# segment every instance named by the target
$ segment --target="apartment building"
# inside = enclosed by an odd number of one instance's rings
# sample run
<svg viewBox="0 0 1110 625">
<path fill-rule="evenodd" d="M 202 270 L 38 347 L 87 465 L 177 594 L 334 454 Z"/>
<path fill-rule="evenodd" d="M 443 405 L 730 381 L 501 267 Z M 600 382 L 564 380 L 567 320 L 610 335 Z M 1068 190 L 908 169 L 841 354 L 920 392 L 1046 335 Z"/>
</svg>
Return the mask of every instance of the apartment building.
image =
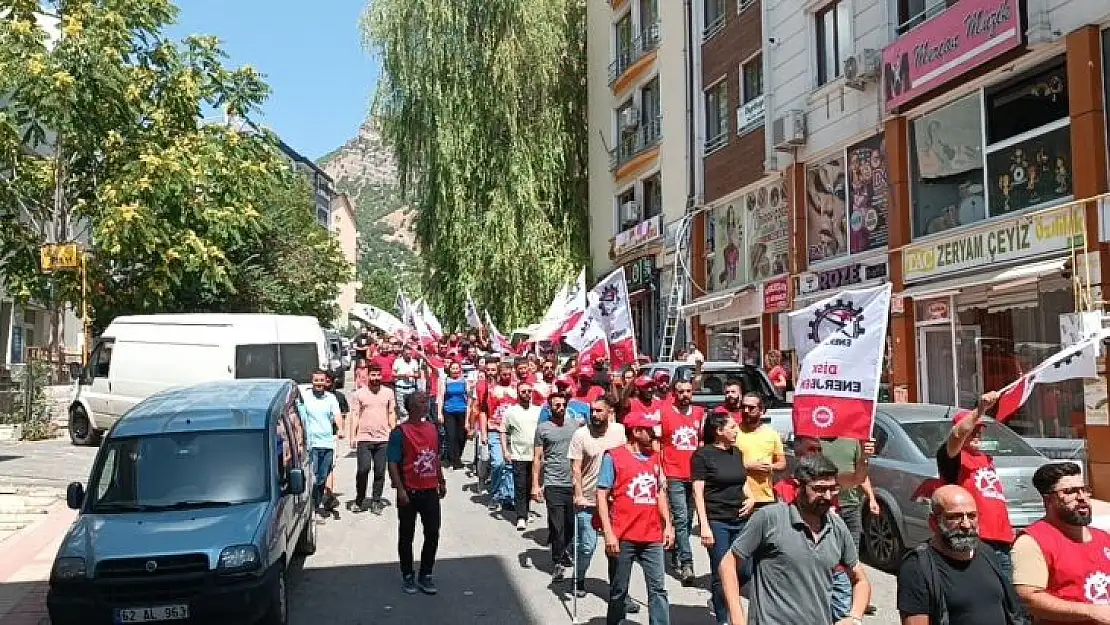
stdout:
<svg viewBox="0 0 1110 625">
<path fill-rule="evenodd" d="M 659 0 L 613 0 L 587 3 L 590 247 L 594 282 L 616 268 L 623 268 L 627 277 L 638 348 L 643 353 L 656 354 L 668 291 L 673 279 L 672 262 L 675 249 L 675 226 L 685 213 L 689 194 L 688 132 L 686 99 L 687 89 L 684 36 L 686 23 L 682 3 Z"/>
<path fill-rule="evenodd" d="M 352 269 L 351 280 L 341 286 L 340 292 L 337 300 L 338 316 L 334 324 L 335 328 L 346 328 L 350 322 L 350 313 L 356 302 L 357 293 L 360 283 L 355 280 L 354 268 L 357 264 L 359 235 L 354 206 L 346 193 L 338 193 L 334 197 L 330 211 L 331 215 L 331 230 L 340 246 L 345 260 Z"/>
</svg>

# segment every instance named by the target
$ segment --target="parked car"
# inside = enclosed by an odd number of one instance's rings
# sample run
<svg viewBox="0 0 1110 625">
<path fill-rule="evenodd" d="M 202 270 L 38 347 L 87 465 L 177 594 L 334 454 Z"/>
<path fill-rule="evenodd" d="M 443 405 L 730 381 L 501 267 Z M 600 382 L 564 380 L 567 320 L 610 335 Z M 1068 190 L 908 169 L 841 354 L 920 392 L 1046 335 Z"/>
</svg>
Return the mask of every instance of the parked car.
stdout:
<svg viewBox="0 0 1110 625">
<path fill-rule="evenodd" d="M 330 356 L 324 333 L 315 317 L 247 314 L 167 314 L 163 315 L 125 316 L 114 319 L 94 345 L 88 364 L 84 368 L 74 365 L 75 388 L 68 410 L 70 439 L 75 445 L 96 445 L 102 436 L 124 413 L 144 399 L 166 389 L 217 380 L 260 378 L 287 378 L 303 384 L 310 383 L 313 370 L 320 368 L 328 369 Z"/>
<path fill-rule="evenodd" d="M 927 404 L 890 404 L 879 404 L 876 413 L 874 435 L 877 453 L 870 463 L 870 478 L 882 512 L 878 516 L 866 515 L 864 520 L 863 549 L 874 565 L 887 570 L 896 570 L 905 550 L 929 539 L 931 532 L 928 524 L 929 502 L 927 495 L 938 482 L 935 454 L 947 439 L 955 409 L 947 406 Z M 1031 482 L 1034 471 L 1049 460 L 1011 430 L 989 419 L 985 419 L 982 450 L 992 456 L 1007 499 L 1010 520 L 1015 529 L 1024 527 L 1044 516 L 1043 502 Z"/>
<path fill-rule="evenodd" d="M 710 410 L 724 403 L 724 386 L 731 379 L 740 380 L 743 393 L 754 392 L 761 394 L 766 410 L 765 421 L 771 424 L 784 438 L 792 431 L 791 404 L 776 391 L 766 373 L 759 367 L 727 361 L 709 361 L 703 363 L 701 371 L 702 378 L 701 383 L 694 391 L 692 403 Z M 694 366 L 686 362 L 671 361 L 651 363 L 642 368 L 647 375 L 653 375 L 659 371 L 664 371 L 673 379 L 692 379 Z"/>
<path fill-rule="evenodd" d="M 80 514 L 64 538 L 53 565 L 46 602 L 53 625 L 177 621 L 208 623 L 262 623 L 282 625 L 288 621 L 287 569 L 295 554 L 312 554 L 316 548 L 316 526 L 306 485 L 314 480 L 305 445 L 305 429 L 298 412 L 299 392 L 292 380 L 239 380 L 213 382 L 156 393 L 125 413 L 109 431 L 95 461 L 86 489 L 79 481 L 69 485 L 66 502 Z"/>
</svg>

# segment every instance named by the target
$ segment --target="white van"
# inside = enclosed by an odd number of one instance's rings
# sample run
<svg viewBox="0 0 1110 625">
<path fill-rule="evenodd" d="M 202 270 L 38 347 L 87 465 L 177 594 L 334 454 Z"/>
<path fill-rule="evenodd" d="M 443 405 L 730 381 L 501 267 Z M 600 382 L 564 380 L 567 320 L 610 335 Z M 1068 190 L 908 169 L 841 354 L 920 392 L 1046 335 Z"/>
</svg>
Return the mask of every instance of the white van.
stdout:
<svg viewBox="0 0 1110 625">
<path fill-rule="evenodd" d="M 81 370 L 69 408 L 69 433 L 73 444 L 96 445 L 103 434 L 129 409 L 149 396 L 169 388 L 219 380 L 253 378 L 281 378 L 307 385 L 315 368 L 330 370 L 337 364 L 330 361 L 325 333 L 315 317 L 251 314 L 166 314 L 122 317 L 114 319 L 93 347 L 88 366 Z"/>
</svg>

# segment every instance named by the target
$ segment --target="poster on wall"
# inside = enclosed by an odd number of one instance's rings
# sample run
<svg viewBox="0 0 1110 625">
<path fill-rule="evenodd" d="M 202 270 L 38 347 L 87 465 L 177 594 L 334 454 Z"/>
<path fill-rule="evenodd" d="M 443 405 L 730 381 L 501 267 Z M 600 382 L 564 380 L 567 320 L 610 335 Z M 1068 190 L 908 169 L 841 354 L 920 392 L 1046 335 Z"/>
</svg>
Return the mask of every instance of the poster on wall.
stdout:
<svg viewBox="0 0 1110 625">
<path fill-rule="evenodd" d="M 848 254 L 845 176 L 844 163 L 841 156 L 836 156 L 807 169 L 806 176 L 806 197 L 808 262 L 815 263 L 840 257 Z"/>
<path fill-rule="evenodd" d="M 1072 195 L 1071 126 L 1065 126 L 991 153 L 987 156 L 987 167 L 990 198 L 989 206 L 991 215 L 1000 215 L 1029 208 L 1064 198 Z"/>
<path fill-rule="evenodd" d="M 714 245 L 715 253 L 712 276 L 716 289 L 729 289 L 747 283 L 747 268 L 742 256 L 745 240 L 745 212 L 740 203 L 731 203 L 716 208 L 711 212 L 716 241 Z"/>
<path fill-rule="evenodd" d="M 911 133 L 913 144 L 913 231 L 915 237 L 933 234 L 981 220 L 986 217 L 983 182 L 982 117 L 980 98 L 976 95 L 967 97 L 913 121 Z"/>
<path fill-rule="evenodd" d="M 887 162 L 884 135 L 880 134 L 872 138 L 850 147 L 847 152 L 848 172 L 850 250 L 853 254 L 887 246 L 888 228 L 887 219 L 889 203 Z"/>
<path fill-rule="evenodd" d="M 744 203 L 749 221 L 749 238 L 747 260 L 751 281 L 761 281 L 767 278 L 787 273 L 790 242 L 790 221 L 785 184 L 779 180 L 747 194 Z"/>
</svg>

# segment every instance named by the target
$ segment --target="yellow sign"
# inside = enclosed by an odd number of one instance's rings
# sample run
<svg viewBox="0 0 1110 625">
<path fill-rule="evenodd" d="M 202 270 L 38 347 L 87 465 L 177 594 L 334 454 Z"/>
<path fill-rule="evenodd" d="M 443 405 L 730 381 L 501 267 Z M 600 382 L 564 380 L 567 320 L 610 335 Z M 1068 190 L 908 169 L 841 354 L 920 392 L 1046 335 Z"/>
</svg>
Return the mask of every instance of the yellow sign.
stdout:
<svg viewBox="0 0 1110 625">
<path fill-rule="evenodd" d="M 80 268 L 81 253 L 77 243 L 66 243 L 64 244 L 45 244 L 40 249 L 40 258 L 42 270 L 46 272 L 57 270 L 70 270 Z"/>
<path fill-rule="evenodd" d="M 908 246 L 903 251 L 903 269 L 905 282 L 910 282 L 996 263 L 1012 261 L 1083 245 L 1082 237 L 1085 231 L 1084 212 L 1082 205 L 1070 205 L 1028 216 L 994 221 L 981 227 L 967 229 L 946 237 Z"/>
</svg>

